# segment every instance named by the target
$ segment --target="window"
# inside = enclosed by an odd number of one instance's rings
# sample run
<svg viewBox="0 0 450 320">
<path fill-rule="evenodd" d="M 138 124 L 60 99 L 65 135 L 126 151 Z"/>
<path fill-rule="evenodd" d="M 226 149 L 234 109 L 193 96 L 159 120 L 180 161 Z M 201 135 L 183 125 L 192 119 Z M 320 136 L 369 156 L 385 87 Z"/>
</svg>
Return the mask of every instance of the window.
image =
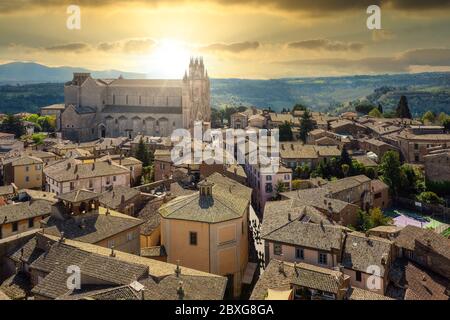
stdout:
<svg viewBox="0 0 450 320">
<path fill-rule="evenodd" d="M 128 95 L 126 95 L 126 103 L 128 106 Z"/>
<path fill-rule="evenodd" d="M 12 230 L 13 232 L 17 232 L 18 230 L 18 222 L 13 222 L 12 225 Z"/>
<path fill-rule="evenodd" d="M 41 168 L 41 164 L 40 166 L 39 164 L 35 166 L 36 171 L 37 170 L 40 170 Z"/>
<path fill-rule="evenodd" d="M 282 245 L 277 243 L 275 243 L 273 249 L 274 256 L 275 255 L 282 255 Z"/>
<path fill-rule="evenodd" d="M 113 95 L 113 104 L 115 104 L 115 95 Z"/>
<path fill-rule="evenodd" d="M 327 253 L 321 253 L 323 252 L 319 253 L 318 259 L 318 263 L 322 265 L 327 265 Z"/>
<path fill-rule="evenodd" d="M 27 173 L 29 170 L 29 166 L 26 166 L 25 169 Z"/>
<path fill-rule="evenodd" d="M 266 181 L 272 181 L 272 176 L 266 176 Z"/>
<path fill-rule="evenodd" d="M 75 186 L 74 182 L 70 182 L 70 190 L 74 190 Z"/>
<path fill-rule="evenodd" d="M 189 233 L 190 239 L 190 245 L 197 245 L 197 232 L 191 232 Z"/>
<path fill-rule="evenodd" d="M 266 183 L 265 188 L 266 193 L 271 193 L 273 191 L 273 187 L 271 183 Z"/>
<path fill-rule="evenodd" d="M 414 149 L 417 150 L 418 150 L 418 144 L 416 144 L 418 143 L 414 144 Z"/>
<path fill-rule="evenodd" d="M 30 178 L 29 180 L 29 176 L 26 176 L 25 179 L 26 182 L 29 182 Z"/>
<path fill-rule="evenodd" d="M 141 100 L 141 96 L 139 96 L 139 104 L 142 104 Z"/>
<path fill-rule="evenodd" d="M 34 226 L 34 219 L 33 218 L 29 218 L 28 221 L 28 228 L 33 228 Z"/>
<path fill-rule="evenodd" d="M 110 177 L 107 177 L 106 180 L 106 184 L 110 184 Z"/>
<path fill-rule="evenodd" d="M 381 198 L 382 194 L 380 193 L 376 193 L 374 196 L 375 199 L 377 199 Z"/>
<path fill-rule="evenodd" d="M 116 180 L 116 176 L 113 176 L 113 180 L 115 183 Z"/>
<path fill-rule="evenodd" d="M 356 280 L 357 282 L 361 282 L 362 280 L 362 275 L 360 271 L 356 271 Z"/>
<path fill-rule="evenodd" d="M 290 179 L 290 175 L 289 174 L 285 174 L 284 177 L 285 180 L 289 180 Z"/>
<path fill-rule="evenodd" d="M 91 180 L 89 180 L 89 188 L 93 188 L 93 181 Z"/>
<path fill-rule="evenodd" d="M 296 248 L 295 251 L 295 258 L 298 259 L 299 259 L 303 260 L 304 258 L 304 249 L 302 248 Z"/>
<path fill-rule="evenodd" d="M 414 158 L 415 158 L 415 162 L 419 162 L 419 155 L 415 155 Z"/>
</svg>

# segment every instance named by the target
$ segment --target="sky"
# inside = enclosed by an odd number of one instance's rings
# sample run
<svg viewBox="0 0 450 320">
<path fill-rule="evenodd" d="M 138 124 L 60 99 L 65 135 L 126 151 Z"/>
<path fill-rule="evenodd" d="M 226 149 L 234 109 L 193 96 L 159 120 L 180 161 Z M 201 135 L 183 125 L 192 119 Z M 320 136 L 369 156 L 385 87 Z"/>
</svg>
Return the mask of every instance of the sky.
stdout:
<svg viewBox="0 0 450 320">
<path fill-rule="evenodd" d="M 239 78 L 260 79 L 290 77 L 328 76 L 435 71 L 450 71 L 450 0 L 278 0 L 130 0 L 124 1 L 102 0 L 22 0 L 8 1 L 0 0 L 0 63 L 19 61 L 31 61 L 50 66 L 71 66 L 99 70 L 115 69 L 124 71 L 144 73 L 150 78 L 181 78 L 192 56 L 202 56 L 211 78 Z M 366 23 L 369 16 L 367 9 L 371 4 L 381 7 L 381 30 L 369 30 Z M 80 29 L 67 29 L 67 20 L 72 16 L 67 11 L 69 5 L 77 5 L 80 9 Z"/>
</svg>

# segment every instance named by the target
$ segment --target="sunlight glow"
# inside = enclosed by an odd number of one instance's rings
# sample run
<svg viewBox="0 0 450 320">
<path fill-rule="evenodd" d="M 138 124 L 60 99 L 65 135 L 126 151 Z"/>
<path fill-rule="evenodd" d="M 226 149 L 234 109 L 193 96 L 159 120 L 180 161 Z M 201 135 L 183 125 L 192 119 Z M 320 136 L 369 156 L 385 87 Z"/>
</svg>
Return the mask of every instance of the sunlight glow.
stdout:
<svg viewBox="0 0 450 320">
<path fill-rule="evenodd" d="M 145 71 L 147 72 L 149 77 L 160 76 L 164 78 L 182 78 L 184 74 L 185 70 L 187 70 L 191 54 L 187 45 L 179 41 L 171 39 L 164 39 L 158 43 L 154 50 L 149 58 L 149 63 Z"/>
</svg>

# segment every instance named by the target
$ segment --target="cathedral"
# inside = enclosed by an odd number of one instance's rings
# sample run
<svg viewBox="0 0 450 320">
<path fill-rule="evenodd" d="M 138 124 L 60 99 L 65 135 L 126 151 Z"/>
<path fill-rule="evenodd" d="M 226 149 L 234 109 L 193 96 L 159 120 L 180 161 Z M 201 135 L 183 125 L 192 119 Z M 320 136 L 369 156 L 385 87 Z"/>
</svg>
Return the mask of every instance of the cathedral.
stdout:
<svg viewBox="0 0 450 320">
<path fill-rule="evenodd" d="M 117 137 L 122 136 L 132 138 L 139 134 L 154 136 L 168 136 L 177 128 L 192 129 L 194 121 L 210 122 L 211 111 L 210 106 L 210 80 L 204 66 L 202 58 L 191 59 L 188 70 L 182 79 L 125 79 L 121 77 L 114 79 L 93 79 L 89 73 L 74 73 L 72 80 L 66 83 L 64 87 L 65 107 L 61 115 L 61 129 L 63 138 L 80 142 L 93 140 L 103 137 Z"/>
</svg>

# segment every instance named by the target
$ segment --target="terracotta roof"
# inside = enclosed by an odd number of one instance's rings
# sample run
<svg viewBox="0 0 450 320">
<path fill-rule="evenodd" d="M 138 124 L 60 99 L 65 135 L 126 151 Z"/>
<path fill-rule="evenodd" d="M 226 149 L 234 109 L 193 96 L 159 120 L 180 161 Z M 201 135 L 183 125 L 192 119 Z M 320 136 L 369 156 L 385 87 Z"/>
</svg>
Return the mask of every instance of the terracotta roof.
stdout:
<svg viewBox="0 0 450 320">
<path fill-rule="evenodd" d="M 45 200 L 36 200 L 34 201 L 29 201 L 6 205 L 0 207 L 0 225 L 6 223 L 10 223 L 36 217 L 48 215 L 51 213 L 51 206 L 52 202 Z"/>
<path fill-rule="evenodd" d="M 108 216 L 106 213 L 106 209 L 102 207 L 99 207 L 98 211 L 94 211 L 85 213 L 76 220 L 71 218 L 67 219 L 63 219 L 52 216 L 45 219 L 46 226 L 45 233 L 56 236 L 60 236 L 62 231 L 64 233 L 64 237 L 71 239 L 89 243 L 97 243 L 102 240 L 109 238 L 117 234 L 131 229 L 137 227 L 143 223 L 142 220 L 110 210 Z"/>
<path fill-rule="evenodd" d="M 450 259 L 450 240 L 439 234 L 430 229 L 415 227 L 417 226 L 408 225 L 403 228 L 400 232 L 399 236 L 395 240 L 395 244 L 397 247 L 404 248 L 409 250 L 414 251 L 416 246 L 416 242 L 424 246 L 428 247 L 437 253 L 449 259 Z"/>
<path fill-rule="evenodd" d="M 355 287 L 351 287 L 348 292 L 347 295 L 347 299 L 350 300 L 393 300 L 393 298 L 386 296 L 367 290 L 362 289 Z"/>
<path fill-rule="evenodd" d="M 345 268 L 360 271 L 364 273 L 368 273 L 368 266 L 376 266 L 380 267 L 380 275 L 383 276 L 387 266 L 390 264 L 392 247 L 393 242 L 383 238 L 371 236 L 367 237 L 363 234 L 358 232 L 353 232 L 346 235 L 344 250 L 343 251 L 342 264 Z"/>
<path fill-rule="evenodd" d="M 58 196 L 56 197 L 61 200 L 75 203 L 76 202 L 80 202 L 99 198 L 100 196 L 101 195 L 95 192 L 83 189 L 78 189 L 80 190 L 76 190 L 65 193 Z"/>
<path fill-rule="evenodd" d="M 296 264 L 284 262 L 274 259 L 272 259 L 257 282 L 251 294 L 250 300 L 264 300 L 268 293 L 268 289 L 281 290 L 287 290 L 291 289 L 293 284 L 313 289 L 320 290 L 332 293 L 336 293 L 340 290 L 347 290 L 346 283 L 349 277 L 340 272 L 303 263 Z"/>
<path fill-rule="evenodd" d="M 207 181 L 212 184 L 212 195 L 202 195 L 198 192 L 191 195 L 179 197 L 167 203 L 160 207 L 159 212 L 163 218 L 170 219 L 189 220 L 194 221 L 211 223 L 215 223 L 242 217 L 248 207 L 251 196 L 251 189 L 242 185 L 235 181 L 218 173 L 214 173 L 202 182 Z"/>
<path fill-rule="evenodd" d="M 127 168 L 119 165 L 114 162 L 102 161 L 98 161 L 91 163 L 82 163 L 74 159 L 68 159 L 44 168 L 44 173 L 50 178 L 59 182 L 68 181 L 91 178 L 103 176 L 110 176 L 124 174 L 131 172 Z"/>
<path fill-rule="evenodd" d="M 122 202 L 122 198 L 125 202 L 131 200 L 140 195 L 140 191 L 136 189 L 125 186 L 114 186 L 112 189 L 100 195 L 99 201 L 102 206 L 114 209 L 118 209 Z"/>
<path fill-rule="evenodd" d="M 386 295 L 396 299 L 413 300 L 450 300 L 448 289 L 450 284 L 449 280 L 418 265 L 406 259 L 397 259 L 394 263 L 389 273 L 389 277 L 391 281 L 386 291 Z"/>
</svg>

